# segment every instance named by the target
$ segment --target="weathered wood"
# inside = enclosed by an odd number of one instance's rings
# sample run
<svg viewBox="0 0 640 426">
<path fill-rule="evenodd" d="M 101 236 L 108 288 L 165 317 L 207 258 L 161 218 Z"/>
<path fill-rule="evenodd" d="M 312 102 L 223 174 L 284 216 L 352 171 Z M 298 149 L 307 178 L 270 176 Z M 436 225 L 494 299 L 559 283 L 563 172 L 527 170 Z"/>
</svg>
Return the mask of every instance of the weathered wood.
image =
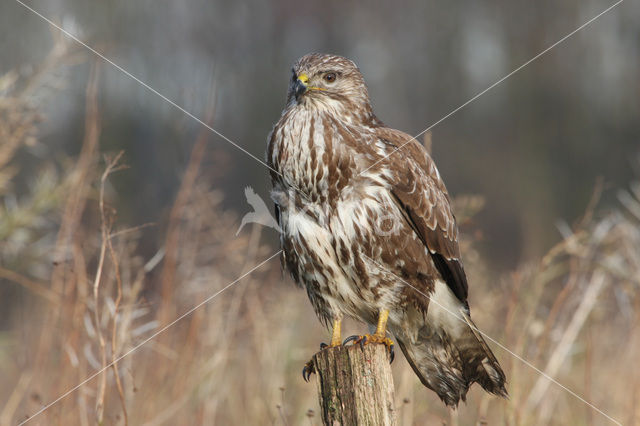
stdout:
<svg viewBox="0 0 640 426">
<path fill-rule="evenodd" d="M 313 356 L 317 376 L 316 380 L 322 415 L 324 426 L 346 425 L 389 426 L 396 424 L 396 417 L 394 397 L 394 387 L 388 352 L 383 344 L 367 344 L 363 349 L 358 345 L 340 346 L 323 350 Z"/>
</svg>

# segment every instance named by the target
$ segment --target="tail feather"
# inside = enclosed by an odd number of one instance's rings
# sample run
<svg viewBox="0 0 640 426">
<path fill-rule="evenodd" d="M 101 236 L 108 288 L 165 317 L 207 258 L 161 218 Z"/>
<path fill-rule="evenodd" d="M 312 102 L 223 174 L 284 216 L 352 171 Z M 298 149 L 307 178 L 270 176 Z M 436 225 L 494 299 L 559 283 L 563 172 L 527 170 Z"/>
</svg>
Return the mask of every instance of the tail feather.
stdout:
<svg viewBox="0 0 640 426">
<path fill-rule="evenodd" d="M 474 383 L 479 383 L 486 391 L 507 398 L 507 392 L 505 387 L 506 379 L 505 375 L 494 355 L 467 314 L 461 311 L 466 323 L 460 322 L 455 332 L 448 333 L 442 328 L 436 325 L 423 324 L 418 334 L 411 337 L 395 330 L 396 339 L 407 360 L 424 385 L 436 392 L 447 406 L 457 406 L 461 400 L 465 401 L 469 387 Z"/>
<path fill-rule="evenodd" d="M 469 362 L 469 365 L 475 367 L 476 375 L 474 381 L 479 383 L 485 390 L 496 395 L 507 398 L 508 394 L 505 387 L 506 377 L 495 356 L 489 347 L 476 326 L 468 315 L 463 316 L 475 340 L 473 343 L 474 348 L 470 348 L 471 352 L 475 350 L 481 354 L 480 362 L 473 360 Z"/>
</svg>

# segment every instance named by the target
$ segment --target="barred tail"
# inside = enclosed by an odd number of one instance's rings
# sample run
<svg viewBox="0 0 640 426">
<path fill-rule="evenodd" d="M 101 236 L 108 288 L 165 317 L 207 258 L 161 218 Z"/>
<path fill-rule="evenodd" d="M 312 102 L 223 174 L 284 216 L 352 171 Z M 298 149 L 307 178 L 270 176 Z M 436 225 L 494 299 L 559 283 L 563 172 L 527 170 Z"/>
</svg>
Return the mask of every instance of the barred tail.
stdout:
<svg viewBox="0 0 640 426">
<path fill-rule="evenodd" d="M 505 386 L 506 377 L 497 360 L 467 314 L 461 312 L 466 322 L 460 322 L 456 330 L 448 332 L 437 325 L 424 324 L 415 341 L 404 335 L 396 335 L 396 339 L 407 360 L 424 385 L 436 392 L 441 399 L 449 406 L 457 406 L 460 400 L 465 401 L 468 389 L 474 382 L 479 384 L 488 392 L 504 397 L 508 396 Z"/>
</svg>

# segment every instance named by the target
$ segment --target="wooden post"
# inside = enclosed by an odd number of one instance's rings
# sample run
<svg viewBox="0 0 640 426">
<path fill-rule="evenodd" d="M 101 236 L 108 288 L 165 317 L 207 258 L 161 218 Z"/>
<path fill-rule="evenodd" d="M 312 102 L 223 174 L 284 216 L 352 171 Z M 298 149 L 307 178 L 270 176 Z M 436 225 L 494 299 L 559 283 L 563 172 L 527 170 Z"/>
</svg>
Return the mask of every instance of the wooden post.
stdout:
<svg viewBox="0 0 640 426">
<path fill-rule="evenodd" d="M 324 426 L 348 425 L 387 426 L 396 425 L 396 417 L 394 397 L 394 387 L 388 352 L 383 344 L 366 344 L 363 349 L 358 345 L 348 345 L 325 349 L 315 354 L 313 358 L 317 375 L 317 387 Z"/>
</svg>

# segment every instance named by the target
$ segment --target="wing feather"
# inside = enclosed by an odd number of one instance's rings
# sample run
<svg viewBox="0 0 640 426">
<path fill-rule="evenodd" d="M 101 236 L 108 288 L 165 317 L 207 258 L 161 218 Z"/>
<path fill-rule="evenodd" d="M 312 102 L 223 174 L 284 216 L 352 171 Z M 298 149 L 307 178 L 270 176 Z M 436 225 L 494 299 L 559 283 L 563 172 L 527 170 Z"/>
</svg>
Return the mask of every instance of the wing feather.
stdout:
<svg viewBox="0 0 640 426">
<path fill-rule="evenodd" d="M 449 195 L 433 161 L 424 148 L 408 134 L 388 128 L 377 128 L 377 136 L 388 146 L 399 147 L 406 144 L 401 150 L 383 161 L 388 162 L 393 175 L 389 182 L 394 196 L 406 219 L 430 252 L 435 265 L 447 284 L 459 300 L 467 305 L 468 288 L 467 279 L 460 256 L 457 225 L 451 208 Z"/>
</svg>

